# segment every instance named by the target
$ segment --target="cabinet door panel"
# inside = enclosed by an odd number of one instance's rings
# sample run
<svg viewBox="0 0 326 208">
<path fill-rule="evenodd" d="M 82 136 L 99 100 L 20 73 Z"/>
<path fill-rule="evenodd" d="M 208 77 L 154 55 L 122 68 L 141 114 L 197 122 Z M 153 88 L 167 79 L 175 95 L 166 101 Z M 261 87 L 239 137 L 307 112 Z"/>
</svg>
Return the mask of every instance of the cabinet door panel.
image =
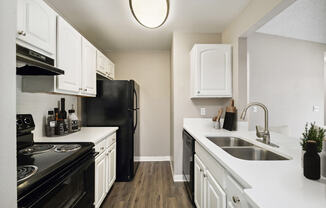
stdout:
<svg viewBox="0 0 326 208">
<path fill-rule="evenodd" d="M 232 86 L 231 63 L 231 46 L 223 44 L 196 44 L 193 48 L 191 52 L 191 98 L 198 97 L 232 97 Z"/>
<path fill-rule="evenodd" d="M 96 48 L 89 42 L 84 38 L 83 37 L 82 46 L 82 89 L 83 87 L 82 92 L 84 94 L 91 95 L 95 95 L 96 93 Z"/>
<path fill-rule="evenodd" d="M 204 167 L 202 163 L 199 158 L 195 155 L 194 174 L 194 201 L 197 208 L 203 208 L 204 206 Z"/>
<path fill-rule="evenodd" d="M 46 3 L 41 0 L 18 0 L 17 9 L 17 38 L 48 53 L 52 55 L 55 53 L 56 39 L 56 14 Z"/>
<path fill-rule="evenodd" d="M 58 19 L 58 35 L 57 45 L 58 43 L 57 52 L 57 66 L 65 71 L 65 75 L 59 75 L 57 81 L 57 88 L 60 90 L 68 91 L 72 92 L 79 93 L 81 86 L 81 55 L 81 44 L 82 39 L 80 34 L 70 25 L 63 19 L 60 16 Z"/>
<path fill-rule="evenodd" d="M 205 182 L 206 186 L 206 200 L 205 198 L 207 208 L 226 208 L 226 195 L 224 191 L 216 181 L 208 170 L 206 172 Z"/>
<path fill-rule="evenodd" d="M 113 146 L 110 153 L 110 187 L 112 186 L 115 181 L 116 177 L 116 144 L 113 144 Z"/>
<path fill-rule="evenodd" d="M 95 206 L 96 208 L 100 206 L 106 195 L 106 188 L 105 184 L 106 176 L 106 172 L 105 155 L 103 152 L 95 161 Z"/>
</svg>

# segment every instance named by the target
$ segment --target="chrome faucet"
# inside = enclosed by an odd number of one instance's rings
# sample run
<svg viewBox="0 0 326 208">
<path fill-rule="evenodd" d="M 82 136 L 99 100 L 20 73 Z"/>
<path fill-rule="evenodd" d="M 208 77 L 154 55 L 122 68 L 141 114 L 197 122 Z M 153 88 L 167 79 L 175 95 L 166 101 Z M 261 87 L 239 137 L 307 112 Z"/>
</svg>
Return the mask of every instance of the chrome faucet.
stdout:
<svg viewBox="0 0 326 208">
<path fill-rule="evenodd" d="M 263 104 L 258 102 L 251 102 L 253 103 L 249 103 L 242 112 L 240 118 L 244 120 L 248 109 L 253 106 L 257 106 L 261 107 L 264 111 L 264 119 L 265 121 L 264 130 L 262 131 L 259 130 L 258 126 L 256 126 L 256 134 L 258 138 L 263 138 L 261 139 L 263 140 L 259 139 L 256 140 L 266 144 L 276 147 L 278 147 L 278 146 L 272 143 L 271 144 L 270 138 L 270 134 L 268 126 L 268 111 L 267 107 Z"/>
</svg>

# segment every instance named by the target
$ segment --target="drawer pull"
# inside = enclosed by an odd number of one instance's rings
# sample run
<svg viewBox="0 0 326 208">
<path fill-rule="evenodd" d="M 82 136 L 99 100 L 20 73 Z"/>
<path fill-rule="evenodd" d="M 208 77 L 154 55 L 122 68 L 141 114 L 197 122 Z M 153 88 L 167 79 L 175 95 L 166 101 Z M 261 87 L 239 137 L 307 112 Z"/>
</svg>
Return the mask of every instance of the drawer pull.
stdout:
<svg viewBox="0 0 326 208">
<path fill-rule="evenodd" d="M 238 204 L 240 201 L 239 197 L 235 196 L 232 196 L 232 199 L 235 204 Z"/>
</svg>

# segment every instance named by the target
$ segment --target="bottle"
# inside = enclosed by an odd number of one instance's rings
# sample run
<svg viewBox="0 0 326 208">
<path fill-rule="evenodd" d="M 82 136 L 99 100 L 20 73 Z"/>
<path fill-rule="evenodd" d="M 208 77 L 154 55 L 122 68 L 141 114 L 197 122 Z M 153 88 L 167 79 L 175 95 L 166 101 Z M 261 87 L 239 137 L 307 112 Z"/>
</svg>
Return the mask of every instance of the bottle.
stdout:
<svg viewBox="0 0 326 208">
<path fill-rule="evenodd" d="M 55 135 L 55 131 L 56 123 L 54 113 L 54 111 L 48 111 L 48 115 L 46 121 L 47 119 L 46 126 L 46 136 L 51 137 Z"/>
<path fill-rule="evenodd" d="M 59 108 L 58 111 L 58 116 L 56 124 L 55 133 L 57 135 L 64 135 L 64 122 L 62 118 L 62 114 Z"/>
<path fill-rule="evenodd" d="M 322 170 L 321 171 L 321 175 L 326 178 L 326 138 L 324 138 L 323 143 L 323 149 L 321 155 L 321 166 Z"/>
<path fill-rule="evenodd" d="M 304 176 L 309 179 L 316 180 L 320 179 L 320 157 L 317 150 L 317 145 L 316 141 L 310 140 L 308 140 L 307 143 L 306 148 L 306 152 L 304 155 L 303 167 L 304 169 Z"/>
<path fill-rule="evenodd" d="M 74 110 L 72 105 L 72 109 L 69 110 L 68 113 L 69 111 L 68 120 L 69 128 L 69 132 L 75 132 L 79 130 L 79 121 L 77 115 L 75 114 L 75 110 Z"/>
<path fill-rule="evenodd" d="M 67 134 L 68 132 L 68 125 L 67 112 L 65 110 L 65 98 L 61 98 L 61 109 L 60 114 L 63 121 L 64 129 L 64 133 Z"/>
<path fill-rule="evenodd" d="M 54 108 L 54 111 L 55 121 L 58 121 L 59 108 Z"/>
</svg>

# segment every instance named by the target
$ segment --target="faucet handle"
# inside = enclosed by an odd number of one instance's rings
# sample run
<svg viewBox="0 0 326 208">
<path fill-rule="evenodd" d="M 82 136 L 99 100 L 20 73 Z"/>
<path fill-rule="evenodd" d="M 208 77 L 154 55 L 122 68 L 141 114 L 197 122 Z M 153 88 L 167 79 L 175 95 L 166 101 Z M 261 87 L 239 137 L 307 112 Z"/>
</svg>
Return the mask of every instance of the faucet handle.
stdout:
<svg viewBox="0 0 326 208">
<path fill-rule="evenodd" d="M 262 138 L 264 135 L 264 131 L 260 131 L 259 129 L 261 128 L 257 125 L 256 126 L 256 135 L 257 137 Z"/>
</svg>

